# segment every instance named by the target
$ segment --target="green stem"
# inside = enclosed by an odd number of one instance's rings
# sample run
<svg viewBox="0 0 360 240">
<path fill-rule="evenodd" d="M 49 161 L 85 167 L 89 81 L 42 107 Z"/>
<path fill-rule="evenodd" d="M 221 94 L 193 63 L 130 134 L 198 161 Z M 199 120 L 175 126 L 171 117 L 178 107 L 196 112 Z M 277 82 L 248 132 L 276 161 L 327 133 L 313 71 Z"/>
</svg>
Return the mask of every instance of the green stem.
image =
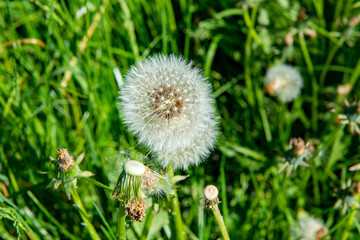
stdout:
<svg viewBox="0 0 360 240">
<path fill-rule="evenodd" d="M 318 87 L 316 78 L 314 76 L 314 69 L 312 61 L 304 38 L 303 32 L 299 32 L 299 42 L 307 67 L 310 76 L 312 88 L 312 119 L 311 117 L 312 123 L 312 127 L 315 134 L 316 135 L 318 124 L 318 116 L 317 112 L 318 104 Z"/>
<path fill-rule="evenodd" d="M 224 221 L 217 204 L 216 204 L 210 208 L 212 209 L 212 210 L 216 220 L 220 228 L 220 230 L 224 240 L 230 240 L 226 227 Z"/>
<path fill-rule="evenodd" d="M 100 239 L 99 234 L 98 236 L 97 232 L 94 227 L 90 221 L 87 216 L 87 213 L 77 192 L 76 188 L 74 184 L 72 184 L 72 193 L 73 199 L 75 203 L 77 206 L 77 208 L 83 221 L 86 225 L 86 229 L 87 229 L 91 237 L 91 239 L 96 239 L 96 240 Z"/>
<path fill-rule="evenodd" d="M 152 205 L 149 209 L 148 214 L 147 212 L 147 217 L 144 224 L 145 224 L 145 225 L 142 232 L 140 239 L 141 240 L 146 240 L 147 238 L 147 236 L 151 227 L 154 216 L 153 211 L 153 207 Z"/>
<path fill-rule="evenodd" d="M 177 239 L 180 240 L 185 240 L 186 238 L 184 231 L 182 218 L 181 217 L 180 204 L 178 198 L 176 189 L 174 187 L 173 192 L 173 196 L 171 196 L 169 200 L 170 204 L 172 218 L 175 228 L 175 234 Z M 171 166 L 170 165 L 168 169 L 169 173 L 171 179 L 174 175 L 173 167 Z"/>
<path fill-rule="evenodd" d="M 126 235 L 125 226 L 126 224 L 125 220 L 126 214 L 125 216 L 125 211 L 124 207 L 120 204 L 118 211 L 117 218 L 118 221 L 117 225 L 118 239 L 121 240 L 126 240 Z"/>
</svg>

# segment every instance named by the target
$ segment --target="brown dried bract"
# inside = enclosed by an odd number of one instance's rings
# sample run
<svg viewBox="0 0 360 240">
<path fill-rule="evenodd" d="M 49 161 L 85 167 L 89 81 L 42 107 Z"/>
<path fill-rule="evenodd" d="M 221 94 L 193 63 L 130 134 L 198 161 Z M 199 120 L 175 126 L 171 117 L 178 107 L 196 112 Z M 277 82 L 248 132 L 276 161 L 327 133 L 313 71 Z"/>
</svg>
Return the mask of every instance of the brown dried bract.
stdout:
<svg viewBox="0 0 360 240">
<path fill-rule="evenodd" d="M 181 96 L 178 90 L 171 86 L 161 85 L 153 90 L 149 95 L 150 99 L 151 106 L 154 110 L 154 113 L 161 117 L 166 119 L 170 119 L 179 114 L 182 112 L 183 108 L 184 99 Z"/>
<path fill-rule="evenodd" d="M 131 217 L 134 221 L 142 222 L 145 215 L 145 201 L 141 198 L 137 201 L 134 200 L 136 199 L 132 199 L 131 203 L 125 205 L 125 213 L 126 215 Z"/>
<path fill-rule="evenodd" d="M 222 202 L 218 200 L 220 199 L 218 198 L 214 198 L 216 199 L 210 200 L 206 199 L 204 204 L 204 208 L 212 208 L 214 206 L 219 204 L 220 203 Z"/>
<path fill-rule="evenodd" d="M 58 162 L 58 165 L 61 170 L 64 171 L 71 169 L 73 167 L 74 163 L 73 157 L 69 154 L 67 149 L 62 148 L 58 150 L 58 154 L 57 158 Z"/>
</svg>

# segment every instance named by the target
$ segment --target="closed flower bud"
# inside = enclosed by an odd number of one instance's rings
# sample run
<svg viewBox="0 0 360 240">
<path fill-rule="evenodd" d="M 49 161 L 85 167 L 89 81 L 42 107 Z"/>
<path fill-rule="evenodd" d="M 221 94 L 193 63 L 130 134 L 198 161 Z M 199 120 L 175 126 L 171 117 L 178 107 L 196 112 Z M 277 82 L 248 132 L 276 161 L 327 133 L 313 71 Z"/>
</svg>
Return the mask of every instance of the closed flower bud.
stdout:
<svg viewBox="0 0 360 240">
<path fill-rule="evenodd" d="M 146 167 L 143 163 L 134 160 L 130 160 L 125 162 L 123 166 L 123 171 L 120 176 L 116 187 L 112 195 L 112 197 L 117 199 L 122 203 L 125 210 L 125 214 L 130 217 L 135 221 L 142 222 L 145 215 L 145 202 L 143 199 L 144 195 L 141 189 L 142 183 L 142 179 L 146 171 Z"/>
<path fill-rule="evenodd" d="M 216 186 L 212 185 L 208 185 L 204 190 L 205 203 L 204 206 L 206 208 L 211 208 L 215 205 L 218 205 L 220 202 L 218 198 L 218 190 Z"/>
<path fill-rule="evenodd" d="M 155 155 L 160 165 L 166 168 L 170 163 L 176 169 L 186 169 L 191 165 L 196 165 L 209 155 L 210 151 L 214 146 L 218 134 L 217 127 L 217 119 L 215 115 L 214 100 L 211 94 L 211 86 L 206 82 L 199 69 L 193 67 L 182 58 L 171 55 L 157 55 L 138 63 L 127 73 L 124 84 L 120 92 L 120 108 L 121 114 L 131 132 L 137 135 L 139 143 L 145 144 Z M 180 151 L 185 153 L 179 155 Z"/>
<path fill-rule="evenodd" d="M 123 167 L 123 171 L 120 176 L 116 187 L 112 195 L 113 198 L 117 198 L 121 202 L 125 204 L 129 203 L 134 199 L 136 201 L 143 197 L 143 194 L 141 190 L 142 178 L 145 172 L 145 165 L 140 162 L 132 160 L 128 160 L 130 161 L 125 162 Z"/>
<path fill-rule="evenodd" d="M 266 89 L 270 95 L 276 95 L 280 101 L 285 102 L 290 102 L 300 94 L 301 89 L 303 86 L 303 80 L 298 70 L 292 66 L 286 65 L 279 65 L 269 68 L 264 79 L 264 82 Z"/>
</svg>

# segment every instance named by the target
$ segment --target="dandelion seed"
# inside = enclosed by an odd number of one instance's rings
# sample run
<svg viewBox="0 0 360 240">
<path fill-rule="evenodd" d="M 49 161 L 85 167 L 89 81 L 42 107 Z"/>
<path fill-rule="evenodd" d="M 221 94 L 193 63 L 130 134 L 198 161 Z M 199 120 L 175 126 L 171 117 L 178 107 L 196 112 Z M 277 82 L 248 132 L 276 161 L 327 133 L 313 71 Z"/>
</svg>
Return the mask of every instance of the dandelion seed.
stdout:
<svg viewBox="0 0 360 240">
<path fill-rule="evenodd" d="M 157 55 L 140 62 L 127 73 L 124 84 L 120 92 L 120 108 L 121 114 L 130 131 L 137 136 L 139 143 L 145 144 L 157 157 L 161 167 L 167 167 L 170 163 L 176 169 L 186 169 L 190 166 L 199 164 L 204 158 L 208 156 L 215 143 L 218 134 L 217 127 L 217 119 L 213 105 L 214 101 L 211 95 L 211 86 L 206 81 L 199 69 L 192 67 L 191 63 L 187 63 L 183 58 L 172 55 Z"/>
<path fill-rule="evenodd" d="M 264 79 L 264 82 L 266 89 L 270 95 L 276 95 L 280 101 L 285 102 L 290 102 L 300 94 L 301 89 L 303 86 L 303 80 L 298 70 L 291 66 L 282 64 L 269 68 Z"/>
</svg>

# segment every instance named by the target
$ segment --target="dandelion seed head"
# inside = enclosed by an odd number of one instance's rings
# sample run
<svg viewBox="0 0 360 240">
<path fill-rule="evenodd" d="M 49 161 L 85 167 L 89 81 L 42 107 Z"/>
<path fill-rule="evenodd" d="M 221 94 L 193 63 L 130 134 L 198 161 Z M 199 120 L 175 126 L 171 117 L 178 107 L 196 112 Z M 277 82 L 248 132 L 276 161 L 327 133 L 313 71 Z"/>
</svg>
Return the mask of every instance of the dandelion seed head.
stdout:
<svg viewBox="0 0 360 240">
<path fill-rule="evenodd" d="M 298 70 L 290 65 L 286 65 L 282 64 L 283 65 L 272 66 L 274 67 L 269 68 L 264 79 L 264 83 L 266 88 L 270 95 L 276 95 L 280 101 L 285 102 L 290 102 L 300 94 L 301 89 L 303 86 L 303 80 Z"/>
<path fill-rule="evenodd" d="M 138 137 L 138 142 L 145 145 L 157 156 L 159 156 L 159 161 L 164 168 L 169 164 L 173 164 L 175 169 L 180 168 L 186 169 L 191 165 L 197 165 L 205 157 L 209 154 L 210 150 L 214 146 L 217 134 L 217 120 L 213 106 L 214 100 L 211 95 L 211 86 L 205 80 L 200 70 L 194 67 L 182 58 L 174 55 L 158 55 L 148 58 L 132 67 L 125 77 L 125 82 L 120 92 L 120 108 L 121 114 L 130 131 Z M 188 151 L 180 157 L 172 158 L 174 154 L 184 150 Z M 210 139 L 200 139 L 205 136 L 210 136 Z M 197 143 L 198 140 L 206 143 Z M 216 131 L 213 133 L 207 133 L 210 131 Z M 199 152 L 196 154 L 194 149 Z M 185 161 L 184 157 L 188 157 Z M 183 160 L 185 162 L 177 162 Z"/>
<path fill-rule="evenodd" d="M 298 214 L 298 218 L 296 223 L 291 227 L 290 231 L 294 239 L 307 240 L 318 240 L 323 239 L 323 238 L 328 232 L 328 230 L 321 220 L 317 219 L 310 215 L 306 212 L 303 211 Z"/>
</svg>

